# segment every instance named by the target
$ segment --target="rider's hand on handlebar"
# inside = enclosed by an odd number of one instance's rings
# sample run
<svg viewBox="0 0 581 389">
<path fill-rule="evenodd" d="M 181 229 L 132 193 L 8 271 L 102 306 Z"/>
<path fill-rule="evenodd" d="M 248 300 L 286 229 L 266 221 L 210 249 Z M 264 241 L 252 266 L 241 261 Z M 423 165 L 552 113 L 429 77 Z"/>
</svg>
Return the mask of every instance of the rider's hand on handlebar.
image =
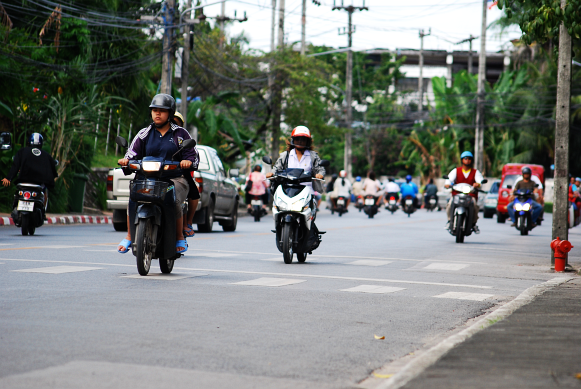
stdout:
<svg viewBox="0 0 581 389">
<path fill-rule="evenodd" d="M 118 161 L 118 165 L 123 166 L 127 166 L 129 162 L 129 160 L 124 158 L 125 159 L 119 159 Z"/>
<path fill-rule="evenodd" d="M 325 177 L 321 174 L 316 174 L 316 176 L 314 176 L 318 179 L 322 179 Z"/>
<path fill-rule="evenodd" d="M 187 169 L 191 167 L 192 165 L 192 161 L 188 160 L 182 160 L 180 163 L 180 167 L 183 169 Z"/>
<path fill-rule="evenodd" d="M 450 185 L 445 185 L 445 188 L 448 189 L 452 186 Z"/>
<path fill-rule="evenodd" d="M 481 185 L 480 183 L 476 183 L 476 181 L 473 185 L 474 188 L 478 188 L 482 186 Z"/>
<path fill-rule="evenodd" d="M 266 174 L 266 178 L 269 178 L 273 176 L 273 174 L 274 173 L 270 172 Z"/>
</svg>

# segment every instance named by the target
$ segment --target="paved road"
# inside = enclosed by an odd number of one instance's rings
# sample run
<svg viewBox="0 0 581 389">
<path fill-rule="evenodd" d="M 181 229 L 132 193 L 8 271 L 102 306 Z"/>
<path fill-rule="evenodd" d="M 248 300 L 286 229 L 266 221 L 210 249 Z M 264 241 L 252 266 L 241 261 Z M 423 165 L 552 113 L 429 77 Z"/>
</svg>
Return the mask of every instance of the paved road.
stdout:
<svg viewBox="0 0 581 389">
<path fill-rule="evenodd" d="M 456 330 L 469 320 L 513 298 L 526 289 L 556 276 L 548 270 L 550 231 L 550 217 L 528 237 L 521 237 L 514 228 L 481 218 L 481 235 L 466 237 L 466 244 L 458 245 L 444 229 L 445 214 L 420 211 L 408 218 L 401 212 L 391 215 L 384 210 L 372 220 L 353 210 L 340 218 L 323 210 L 316 221 L 320 229 L 328 231 L 318 251 L 303 264 L 285 265 L 275 246 L 270 216 L 255 224 L 250 218 L 240 218 L 237 232 L 201 234 L 189 239 L 190 251 L 177 264 L 171 277 L 160 277 L 156 262 L 149 277 L 138 277 L 133 256 L 116 254 L 115 245 L 124 237 L 109 226 L 43 226 L 34 237 L 22 237 L 14 227 L 0 228 L 0 387 L 46 387 L 52 385 L 59 388 L 94 387 L 152 388 L 161 386 L 219 388 L 228 387 L 325 388 L 355 387 L 380 367 Z M 579 250 L 575 249 L 570 260 L 579 263 Z"/>
</svg>

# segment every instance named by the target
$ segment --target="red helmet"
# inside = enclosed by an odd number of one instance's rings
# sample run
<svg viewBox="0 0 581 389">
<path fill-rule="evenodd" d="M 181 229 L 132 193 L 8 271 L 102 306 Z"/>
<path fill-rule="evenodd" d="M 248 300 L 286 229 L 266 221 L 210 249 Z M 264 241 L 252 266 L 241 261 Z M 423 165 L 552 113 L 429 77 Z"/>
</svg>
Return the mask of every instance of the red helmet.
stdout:
<svg viewBox="0 0 581 389">
<path fill-rule="evenodd" d="M 293 130 L 291 134 L 291 142 L 290 142 L 292 146 L 297 147 L 296 143 L 295 145 L 294 139 L 300 137 L 304 137 L 308 139 L 307 144 L 306 146 L 298 146 L 298 147 L 302 149 L 302 148 L 309 149 L 311 145 L 312 139 L 310 132 L 310 130 L 305 126 L 298 126 L 293 129 Z"/>
</svg>

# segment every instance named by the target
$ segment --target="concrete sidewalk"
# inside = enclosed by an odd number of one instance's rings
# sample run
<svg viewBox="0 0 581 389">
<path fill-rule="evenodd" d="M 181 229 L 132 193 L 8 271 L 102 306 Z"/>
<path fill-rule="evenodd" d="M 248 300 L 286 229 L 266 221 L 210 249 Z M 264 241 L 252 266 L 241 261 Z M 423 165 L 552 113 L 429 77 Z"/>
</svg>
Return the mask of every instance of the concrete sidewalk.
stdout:
<svg viewBox="0 0 581 389">
<path fill-rule="evenodd" d="M 402 387 L 407 389 L 426 388 L 434 389 L 471 388 L 560 388 L 564 387 L 581 388 L 581 277 L 573 279 L 545 292 L 530 303 L 522 307 L 505 319 L 481 331 L 451 350 L 433 365 Z"/>
</svg>

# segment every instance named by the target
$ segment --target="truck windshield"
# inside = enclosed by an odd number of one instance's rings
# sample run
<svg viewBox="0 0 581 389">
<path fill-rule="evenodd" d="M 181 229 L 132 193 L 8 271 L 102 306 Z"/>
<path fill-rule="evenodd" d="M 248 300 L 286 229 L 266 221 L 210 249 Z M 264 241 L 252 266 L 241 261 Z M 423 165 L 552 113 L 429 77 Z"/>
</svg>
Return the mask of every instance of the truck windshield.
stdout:
<svg viewBox="0 0 581 389">
<path fill-rule="evenodd" d="M 210 166 L 208 160 L 207 154 L 206 154 L 205 150 L 201 149 L 198 149 L 199 156 L 200 160 L 198 170 L 203 171 L 208 171 L 210 170 Z"/>
<path fill-rule="evenodd" d="M 494 194 L 498 193 L 499 189 L 499 182 L 497 181 L 493 183 L 489 191 L 489 193 Z"/>
<path fill-rule="evenodd" d="M 506 175 L 504 178 L 503 185 L 502 183 L 502 188 L 507 188 L 508 185 L 514 187 L 515 182 L 516 180 L 519 176 L 518 174 L 514 174 L 512 175 Z"/>
</svg>

